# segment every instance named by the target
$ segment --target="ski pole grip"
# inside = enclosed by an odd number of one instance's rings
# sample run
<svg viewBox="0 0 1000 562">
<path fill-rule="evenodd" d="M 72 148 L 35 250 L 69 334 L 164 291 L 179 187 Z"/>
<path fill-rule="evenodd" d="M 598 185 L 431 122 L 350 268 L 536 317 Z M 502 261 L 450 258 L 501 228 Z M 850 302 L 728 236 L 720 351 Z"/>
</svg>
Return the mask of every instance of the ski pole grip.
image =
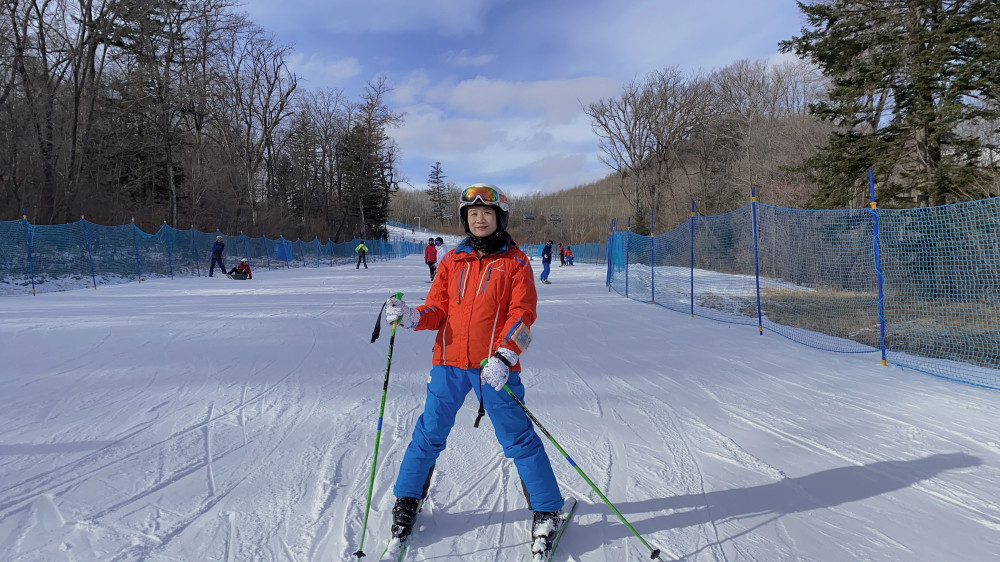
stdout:
<svg viewBox="0 0 1000 562">
<path fill-rule="evenodd" d="M 393 294 L 394 298 L 401 301 L 403 297 L 403 292 L 399 291 Z M 402 319 L 400 318 L 393 322 L 393 334 L 395 334 L 395 330 L 397 326 L 398 326 Z"/>
<path fill-rule="evenodd" d="M 481 361 L 480 366 L 481 368 L 485 367 L 488 362 L 488 358 L 485 358 Z"/>
</svg>

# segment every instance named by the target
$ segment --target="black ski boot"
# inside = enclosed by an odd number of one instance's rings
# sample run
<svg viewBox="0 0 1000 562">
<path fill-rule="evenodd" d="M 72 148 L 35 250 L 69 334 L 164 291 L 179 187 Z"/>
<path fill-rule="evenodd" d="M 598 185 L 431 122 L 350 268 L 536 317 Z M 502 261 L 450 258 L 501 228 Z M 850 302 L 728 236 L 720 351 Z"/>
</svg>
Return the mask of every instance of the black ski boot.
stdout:
<svg viewBox="0 0 1000 562">
<path fill-rule="evenodd" d="M 401 542 L 406 540 L 411 533 L 418 511 L 420 500 L 416 498 L 401 497 L 397 499 L 392 511 L 393 515 L 393 524 L 391 530 L 393 538 L 398 538 Z"/>
<path fill-rule="evenodd" d="M 532 526 L 531 549 L 534 554 L 546 554 L 551 548 L 552 544 L 555 540 L 560 524 L 560 518 L 557 512 L 534 511 Z"/>
</svg>

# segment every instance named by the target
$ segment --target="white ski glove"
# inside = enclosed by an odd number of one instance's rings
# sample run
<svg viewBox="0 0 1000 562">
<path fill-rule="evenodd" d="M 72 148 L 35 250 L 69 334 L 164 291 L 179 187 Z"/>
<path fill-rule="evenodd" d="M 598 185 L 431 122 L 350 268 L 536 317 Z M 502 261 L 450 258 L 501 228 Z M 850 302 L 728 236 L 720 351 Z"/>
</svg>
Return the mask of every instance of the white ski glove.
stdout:
<svg viewBox="0 0 1000 562">
<path fill-rule="evenodd" d="M 518 354 L 507 348 L 498 348 L 494 355 L 489 358 L 481 371 L 481 379 L 496 390 L 501 390 L 506 383 L 508 379 L 509 368 L 518 362 Z"/>
<path fill-rule="evenodd" d="M 416 325 L 419 319 L 419 315 L 416 309 L 407 305 L 405 301 L 397 299 L 393 296 L 386 300 L 385 316 L 386 322 L 390 324 L 398 321 L 400 326 L 409 329 L 413 329 Z"/>
</svg>

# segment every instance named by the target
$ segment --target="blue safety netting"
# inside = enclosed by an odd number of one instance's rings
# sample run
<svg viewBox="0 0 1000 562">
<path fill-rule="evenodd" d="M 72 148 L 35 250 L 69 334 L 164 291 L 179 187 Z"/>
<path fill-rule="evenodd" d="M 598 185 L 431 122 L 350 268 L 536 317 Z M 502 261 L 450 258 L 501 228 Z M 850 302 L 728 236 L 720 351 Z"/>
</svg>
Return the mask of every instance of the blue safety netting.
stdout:
<svg viewBox="0 0 1000 562">
<path fill-rule="evenodd" d="M 880 353 L 887 363 L 1000 390 L 1000 259 L 1000 198 L 979 201 L 924 209 L 808 211 L 753 204 L 719 216 L 695 217 L 669 232 L 649 238 L 625 231 L 613 232 L 608 243 L 608 286 L 629 298 L 697 316 L 756 327 L 820 349 L 850 353 Z"/>
<path fill-rule="evenodd" d="M 606 243 L 581 243 L 570 246 L 573 252 L 573 259 L 574 263 L 605 264 L 607 259 Z M 523 244 L 518 246 L 523 252 L 531 258 L 541 258 L 541 254 L 545 244 Z M 553 245 L 553 263 L 559 263 L 558 246 Z"/>
<path fill-rule="evenodd" d="M 894 364 L 996 388 L 1000 387 L 1000 314 L 1000 197 L 973 202 L 905 211 L 879 210 L 879 239 L 885 311 L 887 359 Z"/>
<path fill-rule="evenodd" d="M 133 224 L 110 226 L 99 225 L 85 220 L 63 225 L 32 225 L 26 220 L 0 221 L 0 295 L 15 295 L 85 288 L 157 277 L 208 276 L 212 248 L 217 236 L 222 236 L 225 245 L 224 264 L 230 269 L 245 257 L 254 270 L 263 269 L 330 266 L 354 262 L 357 258 L 355 251 L 361 239 L 343 243 L 278 239 L 201 232 L 194 229 L 180 230 L 164 225 L 154 234 L 145 233 Z M 400 240 L 366 240 L 367 259 L 377 261 L 422 253 L 422 245 Z"/>
</svg>

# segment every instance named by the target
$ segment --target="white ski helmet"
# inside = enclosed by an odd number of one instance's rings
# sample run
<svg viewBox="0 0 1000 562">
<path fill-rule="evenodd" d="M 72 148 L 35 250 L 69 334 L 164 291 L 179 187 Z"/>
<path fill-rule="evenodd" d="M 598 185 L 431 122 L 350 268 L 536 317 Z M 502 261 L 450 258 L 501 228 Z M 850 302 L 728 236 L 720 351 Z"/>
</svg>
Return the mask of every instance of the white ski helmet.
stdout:
<svg viewBox="0 0 1000 562">
<path fill-rule="evenodd" d="M 479 205 L 491 206 L 496 210 L 498 218 L 498 231 L 505 231 L 508 223 L 509 205 L 507 197 L 497 186 L 487 183 L 477 183 L 469 186 L 461 192 L 459 206 L 461 223 L 467 232 L 469 232 L 467 207 Z"/>
</svg>

